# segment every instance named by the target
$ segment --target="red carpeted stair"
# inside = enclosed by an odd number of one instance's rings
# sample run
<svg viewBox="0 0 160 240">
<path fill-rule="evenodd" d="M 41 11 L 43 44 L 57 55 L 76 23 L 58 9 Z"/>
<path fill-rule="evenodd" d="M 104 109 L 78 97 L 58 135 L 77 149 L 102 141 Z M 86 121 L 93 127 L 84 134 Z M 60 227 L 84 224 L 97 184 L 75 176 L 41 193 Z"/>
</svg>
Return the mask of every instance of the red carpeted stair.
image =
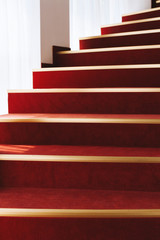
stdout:
<svg viewBox="0 0 160 240">
<path fill-rule="evenodd" d="M 130 21 L 138 20 L 143 19 L 153 18 L 160 17 L 160 8 L 153 8 L 153 9 L 141 11 L 142 12 L 138 12 L 131 14 L 123 16 L 122 15 L 122 20 L 123 22 Z"/>
<path fill-rule="evenodd" d="M 9 114 L 0 117 L 0 240 L 45 240 L 107 240 L 148 240 L 152 239 L 159 240 L 160 236 L 160 85 L 159 77 L 160 73 L 160 34 L 159 25 L 160 9 L 158 8 L 122 17 L 124 23 L 115 26 L 102 28 L 102 33 L 113 33 L 105 35 L 80 40 L 80 48 L 85 50 L 60 52 L 56 56 L 57 68 L 33 70 L 33 90 L 8 91 Z"/>
<path fill-rule="evenodd" d="M 65 68 L 41 69 L 33 72 L 33 88 L 37 89 L 42 88 L 93 88 L 128 87 L 160 87 L 159 74 L 160 76 L 160 65 L 150 64 L 150 65 L 147 64 L 143 65 L 132 65 L 106 66 L 78 67 L 70 68 L 72 67 Z"/>
<path fill-rule="evenodd" d="M 135 46 L 151 45 L 155 45 L 160 44 L 160 30 L 158 29 L 154 29 L 156 30 L 150 30 L 136 31 L 117 33 L 112 34 L 104 35 L 93 37 L 84 38 L 80 39 L 80 49 L 85 49 L 113 47 Z"/>
<path fill-rule="evenodd" d="M 98 114 L 160 114 L 160 88 L 99 88 L 75 89 L 54 89 L 44 90 L 18 91 L 10 91 L 8 97 L 9 109 L 9 113 L 67 113 Z"/>
<path fill-rule="evenodd" d="M 91 49 L 87 50 L 73 51 L 63 51 L 57 53 L 56 60 L 57 65 L 62 67 L 81 66 L 89 66 L 110 65 L 123 65 L 148 64 L 159 64 L 160 60 L 159 56 L 160 54 L 160 50 L 159 45 L 149 45 L 147 46 L 141 46 L 123 47 L 105 48 Z M 34 75 L 39 74 L 34 72 Z M 36 79 L 33 80 L 36 81 Z"/>
<path fill-rule="evenodd" d="M 119 24 L 107 26 L 103 26 L 101 29 L 101 33 L 102 35 L 114 33 L 123 32 L 139 31 L 144 30 L 154 29 L 158 29 L 160 26 L 160 19 L 159 17 L 157 18 L 144 19 L 140 20 L 124 22 L 118 25 Z"/>
</svg>

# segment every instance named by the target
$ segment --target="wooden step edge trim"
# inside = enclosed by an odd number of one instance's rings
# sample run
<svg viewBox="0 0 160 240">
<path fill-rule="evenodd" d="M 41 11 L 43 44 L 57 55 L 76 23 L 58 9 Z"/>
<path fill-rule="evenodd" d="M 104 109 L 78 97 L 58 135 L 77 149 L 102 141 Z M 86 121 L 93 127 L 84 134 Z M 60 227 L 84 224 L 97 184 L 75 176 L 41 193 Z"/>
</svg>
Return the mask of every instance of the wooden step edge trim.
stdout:
<svg viewBox="0 0 160 240">
<path fill-rule="evenodd" d="M 56 88 L 54 89 L 36 89 L 14 90 L 8 90 L 8 94 L 13 94 L 18 93 L 22 94 L 29 93 L 36 93 L 34 94 L 43 93 L 160 93 L 160 88 L 66 88 Z"/>
<path fill-rule="evenodd" d="M 160 47 L 160 45 L 146 45 L 142 46 L 135 46 L 119 47 L 104 48 L 90 49 L 79 50 L 67 51 L 61 51 L 57 53 L 57 55 L 68 54 L 73 54 L 88 53 L 105 52 L 125 51 L 129 50 L 131 51 L 136 50 L 153 49 L 159 49 Z"/>
<path fill-rule="evenodd" d="M 155 30 L 151 29 L 153 30 L 149 30 L 133 31 L 129 32 L 117 33 L 108 34 L 102 35 L 94 36 L 79 38 L 80 42 L 82 40 L 87 40 L 98 39 L 103 38 L 116 37 L 123 36 L 138 35 L 147 34 L 160 33 L 160 29 L 153 29 Z"/>
<path fill-rule="evenodd" d="M 160 2 L 160 0 L 156 0 L 156 3 L 159 4 Z"/>
<path fill-rule="evenodd" d="M 12 154 L 0 154 L 0 161 L 17 161 L 36 162 L 62 162 L 81 163 L 138 163 L 136 164 L 143 163 L 147 163 L 153 164 L 160 163 L 160 157 L 154 157 L 128 156 L 130 157 L 122 156 L 87 156 L 59 155 L 30 155 Z"/>
<path fill-rule="evenodd" d="M 132 21 L 134 20 L 131 21 L 123 22 L 115 24 L 110 24 L 101 26 L 101 29 L 111 27 L 121 26 L 133 24 L 135 23 L 135 24 L 139 23 L 148 22 L 152 22 L 160 20 L 160 17 L 156 17 L 154 18 L 150 18 L 137 20 Z"/>
<path fill-rule="evenodd" d="M 0 123 L 40 123 L 44 123 L 42 124 L 49 123 L 78 123 L 85 124 L 89 123 L 96 124 L 147 124 L 151 125 L 150 124 L 154 125 L 155 124 L 159 125 L 160 123 L 160 119 L 140 119 L 122 118 L 17 118 L 13 119 L 5 118 L 1 118 L 0 121 Z"/>
<path fill-rule="evenodd" d="M 137 15 L 145 13 L 149 12 L 147 13 L 151 12 L 158 11 L 160 10 L 160 6 L 159 8 L 154 9 L 156 8 L 148 9 L 147 9 L 137 12 L 133 12 L 129 14 L 125 14 L 121 16 L 123 17 L 128 17 L 133 15 Z"/>
<path fill-rule="evenodd" d="M 139 69 L 143 68 L 141 69 L 156 68 L 160 68 L 160 64 L 138 64 L 136 65 L 111 65 L 105 66 L 107 65 L 103 66 L 91 66 L 75 67 L 65 67 L 51 68 L 35 69 L 34 68 L 33 73 L 36 72 L 48 72 L 52 71 L 50 72 L 58 71 L 62 72 L 63 71 L 75 71 L 92 70 L 99 70 L 116 69 Z"/>
<path fill-rule="evenodd" d="M 4 208 L 0 208 L 0 217 L 16 217 L 45 218 L 160 218 L 160 209 L 135 209 L 110 210 L 97 210 L 93 209 L 87 210 L 81 209 L 83 210 L 77 209 L 28 209 Z"/>
</svg>

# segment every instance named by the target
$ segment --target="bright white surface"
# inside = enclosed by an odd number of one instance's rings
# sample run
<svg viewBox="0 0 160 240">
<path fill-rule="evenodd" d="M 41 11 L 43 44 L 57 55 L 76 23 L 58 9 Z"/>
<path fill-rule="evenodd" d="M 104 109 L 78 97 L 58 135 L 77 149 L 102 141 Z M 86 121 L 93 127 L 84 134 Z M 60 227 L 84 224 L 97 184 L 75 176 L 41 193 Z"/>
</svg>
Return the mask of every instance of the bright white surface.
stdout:
<svg viewBox="0 0 160 240">
<path fill-rule="evenodd" d="M 122 15 L 151 8 L 151 1 L 149 0 L 94 0 L 70 0 L 70 41 L 72 50 L 76 50 L 79 49 L 79 38 L 84 37 L 99 35 L 100 35 L 100 27 L 104 25 L 110 24 L 117 23 L 121 22 Z"/>
<path fill-rule="evenodd" d="M 69 45 L 69 0 L 40 0 L 41 21 L 41 62 L 46 63 L 52 63 L 52 45 L 55 45 L 68 47 Z"/>
<path fill-rule="evenodd" d="M 39 0 L 0 0 L 0 28 L 1 32 L 0 37 L 0 114 L 7 113 L 8 109 L 7 102 L 7 89 L 27 89 L 32 87 L 32 68 L 40 68 L 40 4 Z"/>
</svg>

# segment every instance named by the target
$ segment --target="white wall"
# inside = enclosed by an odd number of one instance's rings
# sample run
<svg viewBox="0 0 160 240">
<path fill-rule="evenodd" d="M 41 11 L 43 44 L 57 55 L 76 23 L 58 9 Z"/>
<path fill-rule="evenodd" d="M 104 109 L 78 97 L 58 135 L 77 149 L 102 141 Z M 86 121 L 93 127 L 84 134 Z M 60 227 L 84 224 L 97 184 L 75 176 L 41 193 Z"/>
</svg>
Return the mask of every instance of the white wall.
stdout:
<svg viewBox="0 0 160 240">
<path fill-rule="evenodd" d="M 151 8 L 151 0 L 70 0 L 70 36 L 71 48 L 74 49 L 78 49 L 79 47 L 79 38 L 83 37 L 90 36 L 100 35 L 100 27 L 104 25 L 110 24 L 117 23 L 121 22 L 122 15 Z"/>
<path fill-rule="evenodd" d="M 19 89 L 32 88 L 32 68 L 40 68 L 40 0 L 4 0 L 0 1 L 0 65 L 0 114 L 8 112 L 7 89 Z"/>
<path fill-rule="evenodd" d="M 40 0 L 41 20 L 41 62 L 48 63 L 52 63 L 52 45 L 64 46 L 69 47 L 69 0 Z"/>
<path fill-rule="evenodd" d="M 151 7 L 151 0 L 132 0 L 134 1 L 128 0 L 121 0 L 122 2 L 122 4 L 124 4 L 123 10 L 123 14 L 126 14 L 134 12 L 143 10 L 148 9 L 152 8 Z"/>
</svg>

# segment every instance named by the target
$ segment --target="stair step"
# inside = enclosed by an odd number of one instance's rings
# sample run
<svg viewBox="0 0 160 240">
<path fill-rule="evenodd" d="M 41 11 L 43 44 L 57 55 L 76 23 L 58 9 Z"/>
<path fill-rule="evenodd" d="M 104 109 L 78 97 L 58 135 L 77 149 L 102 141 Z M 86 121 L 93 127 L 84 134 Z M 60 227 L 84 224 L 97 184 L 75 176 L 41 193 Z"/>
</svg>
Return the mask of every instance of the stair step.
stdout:
<svg viewBox="0 0 160 240">
<path fill-rule="evenodd" d="M 67 154 L 67 161 L 74 161 L 74 156 L 79 156 L 81 162 L 84 159 L 80 157 L 86 156 L 85 157 L 85 161 L 90 162 L 90 156 L 97 158 L 96 157 L 102 156 L 102 158 L 107 156 L 112 157 L 120 157 L 121 161 L 125 162 L 124 156 L 129 157 L 129 162 L 135 162 L 134 157 L 139 157 L 140 162 L 144 162 L 141 158 L 145 157 L 145 161 L 156 163 L 158 163 L 160 155 L 160 148 L 143 148 L 137 147 L 139 148 L 131 147 L 133 148 L 119 147 L 97 146 L 79 146 L 65 145 L 67 146 L 61 145 L 16 145 L 0 144 L 0 160 L 22 160 L 23 155 L 23 160 L 27 160 L 27 155 L 32 155 L 33 160 L 30 157 L 30 160 L 36 161 L 36 159 L 40 161 L 40 154 L 42 157 L 42 162 L 44 159 L 44 154 L 46 157 L 46 161 L 50 161 L 55 156 L 56 161 L 65 160 Z M 151 157 L 153 157 L 151 162 L 150 159 Z M 89 155 L 89 159 L 86 158 Z M 100 158 L 97 159 L 100 161 Z"/>
<path fill-rule="evenodd" d="M 125 218 L 139 218 L 145 215 L 147 218 L 156 217 L 160 217 L 160 210 L 158 210 L 160 207 L 160 192 L 150 192 L 128 191 L 117 191 L 95 190 L 87 189 L 89 190 L 67 189 L 37 188 L 1 188 L 0 191 L 1 204 L 0 213 L 0 217 L 10 215 L 10 216 L 39 217 L 47 217 L 86 218 L 114 218 L 118 217 Z M 149 209 L 157 209 L 157 212 L 153 210 L 152 211 Z"/>
<path fill-rule="evenodd" d="M 14 240 L 28 239 L 33 240 L 37 239 L 42 240 L 46 239 L 49 240 L 62 240 L 71 239 L 82 240 L 86 239 L 91 240 L 106 240 L 106 233 L 108 239 L 121 240 L 119 239 L 134 240 L 140 238 L 143 240 L 150 239 L 159 240 L 160 230 L 159 226 L 160 222 L 160 217 L 159 210 L 155 209 L 155 210 L 146 209 L 142 210 L 64 210 L 30 209 L 3 209 L 1 212 L 0 222 L 1 226 L 1 231 L 0 233 L 1 239 Z"/>
<path fill-rule="evenodd" d="M 128 32 L 122 33 L 117 33 L 105 35 L 97 36 L 93 37 L 81 38 L 80 41 L 80 49 L 90 49 L 99 48 L 114 47 L 133 46 L 153 45 L 160 44 L 160 30 L 158 29 L 154 30 L 148 30 Z"/>
<path fill-rule="evenodd" d="M 123 22 L 128 21 L 132 21 L 136 20 L 145 19 L 159 17 L 160 15 L 160 8 L 155 8 L 151 9 L 145 10 L 138 12 L 127 15 L 123 15 L 122 18 L 122 20 Z"/>
<path fill-rule="evenodd" d="M 23 90 L 9 91 L 8 95 L 9 113 L 76 113 L 115 114 L 160 114 L 160 88 L 90 88 L 75 89 L 49 89 Z"/>
<path fill-rule="evenodd" d="M 160 87 L 159 74 L 160 76 L 160 64 L 146 64 L 144 65 L 125 65 L 111 66 L 77 67 L 55 68 L 41 69 L 33 71 L 33 86 L 36 90 L 36 88 L 81 88 L 116 87 Z"/>
<path fill-rule="evenodd" d="M 84 189 L 114 190 L 133 191 L 160 191 L 159 180 L 160 182 L 160 152 L 158 156 L 151 156 L 153 151 L 146 153 L 145 150 L 130 149 L 131 154 L 127 156 L 122 148 L 111 148 L 107 151 L 108 147 L 105 148 L 99 147 L 99 151 L 102 150 L 106 155 L 97 156 L 93 154 L 98 154 L 97 147 L 89 147 L 94 150 L 91 156 L 79 155 L 52 155 L 10 154 L 1 154 L 0 159 L 0 170 L 1 180 L 0 187 L 7 188 L 17 187 L 20 188 L 43 188 Z M 142 152 L 146 156 L 140 156 L 135 154 L 136 150 Z M 71 152 L 75 151 L 73 147 L 70 146 Z M 50 147 L 57 149 L 56 145 Z M 115 155 L 119 153 L 119 157 Z"/>
<path fill-rule="evenodd" d="M 156 18 L 145 19 L 134 21 L 123 22 L 119 24 L 109 25 L 101 27 L 101 33 L 102 35 L 116 33 L 125 32 L 138 31 L 145 30 L 156 29 L 160 28 L 160 17 Z"/>
<path fill-rule="evenodd" d="M 131 147 L 160 147 L 160 143 L 159 139 L 160 133 L 160 115 L 123 115 L 91 114 L 11 114 L 7 115 L 1 116 L 0 121 L 0 144 L 9 144 L 48 145 L 79 145 L 108 146 Z"/>
<path fill-rule="evenodd" d="M 159 60 L 160 52 L 160 45 L 152 45 L 154 46 L 148 45 L 150 46 L 141 46 L 127 47 L 103 48 L 75 51 L 68 51 L 58 52 L 56 56 L 56 60 L 57 66 L 66 67 L 66 66 L 70 67 L 75 66 L 88 66 L 113 65 L 146 64 L 156 64 L 160 63 L 160 58 Z"/>
</svg>

